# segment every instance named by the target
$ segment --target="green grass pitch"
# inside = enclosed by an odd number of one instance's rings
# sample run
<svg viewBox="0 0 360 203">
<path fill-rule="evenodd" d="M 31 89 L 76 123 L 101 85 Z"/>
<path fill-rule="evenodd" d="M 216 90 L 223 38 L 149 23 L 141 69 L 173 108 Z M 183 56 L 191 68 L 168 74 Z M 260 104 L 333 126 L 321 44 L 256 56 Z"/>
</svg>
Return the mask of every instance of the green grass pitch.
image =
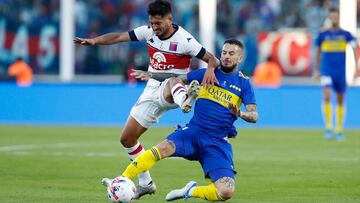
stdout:
<svg viewBox="0 0 360 203">
<path fill-rule="evenodd" d="M 233 145 L 235 166 L 238 173 L 236 177 L 236 192 L 232 199 L 228 201 L 233 203 L 264 202 L 268 203 L 289 202 L 299 203 L 304 202 L 342 203 L 347 202 L 360 202 L 360 131 L 345 131 L 346 140 L 342 142 L 334 141 L 324 141 L 320 130 L 255 129 L 239 129 L 239 136 L 231 141 Z M 105 189 L 100 183 L 101 177 L 113 177 L 119 175 L 127 165 L 129 161 L 118 141 L 120 128 L 72 127 L 0 126 L 0 203 L 27 202 L 104 202 L 108 202 Z M 201 185 L 210 183 L 204 179 L 199 163 L 181 159 L 165 159 L 156 164 L 151 173 L 159 188 L 155 195 L 142 197 L 142 200 L 134 201 L 140 203 L 163 202 L 167 192 L 172 189 L 181 187 L 191 180 L 195 180 Z M 144 146 L 148 148 L 156 144 L 174 130 L 170 128 L 155 128 L 149 130 L 141 139 Z M 177 200 L 177 202 L 206 202 L 198 199 Z"/>
</svg>

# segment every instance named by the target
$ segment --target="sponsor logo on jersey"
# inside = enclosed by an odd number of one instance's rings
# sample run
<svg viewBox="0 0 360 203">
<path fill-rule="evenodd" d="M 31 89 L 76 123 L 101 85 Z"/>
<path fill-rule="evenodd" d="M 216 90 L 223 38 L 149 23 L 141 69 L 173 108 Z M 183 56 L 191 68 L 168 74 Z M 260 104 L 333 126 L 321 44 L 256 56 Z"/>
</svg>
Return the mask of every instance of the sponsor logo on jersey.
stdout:
<svg viewBox="0 0 360 203">
<path fill-rule="evenodd" d="M 206 87 L 202 86 L 201 85 L 199 93 L 198 98 L 202 98 L 210 100 L 215 102 L 227 108 L 230 102 L 231 103 L 235 104 L 239 109 L 243 100 L 237 95 L 227 90 L 217 86 L 209 86 L 205 88 Z"/>
<path fill-rule="evenodd" d="M 167 62 L 166 58 L 163 53 L 159 52 L 155 52 L 151 58 L 150 59 L 150 64 L 154 69 L 161 70 L 166 70 L 170 69 L 175 67 L 174 66 L 173 64 L 168 64 L 170 65 L 164 64 Z"/>
</svg>

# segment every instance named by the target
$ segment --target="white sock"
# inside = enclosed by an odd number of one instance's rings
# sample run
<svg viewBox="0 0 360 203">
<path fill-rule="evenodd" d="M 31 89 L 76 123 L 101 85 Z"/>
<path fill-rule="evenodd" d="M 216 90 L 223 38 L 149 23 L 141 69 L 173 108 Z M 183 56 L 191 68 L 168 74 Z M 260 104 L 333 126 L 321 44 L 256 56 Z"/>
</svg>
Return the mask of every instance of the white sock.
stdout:
<svg viewBox="0 0 360 203">
<path fill-rule="evenodd" d="M 174 102 L 180 106 L 181 106 L 186 97 L 187 97 L 186 92 L 187 92 L 185 86 L 179 83 L 180 84 L 176 84 L 173 88 L 172 86 L 171 93 L 173 97 Z"/>
<path fill-rule="evenodd" d="M 144 152 L 146 152 L 145 151 L 141 144 L 138 142 L 137 144 L 132 147 L 128 148 L 124 148 L 127 150 L 128 155 L 131 160 L 133 160 L 138 156 Z M 139 183 L 140 186 L 147 186 L 152 180 L 151 176 L 150 175 L 149 170 L 138 175 Z"/>
</svg>

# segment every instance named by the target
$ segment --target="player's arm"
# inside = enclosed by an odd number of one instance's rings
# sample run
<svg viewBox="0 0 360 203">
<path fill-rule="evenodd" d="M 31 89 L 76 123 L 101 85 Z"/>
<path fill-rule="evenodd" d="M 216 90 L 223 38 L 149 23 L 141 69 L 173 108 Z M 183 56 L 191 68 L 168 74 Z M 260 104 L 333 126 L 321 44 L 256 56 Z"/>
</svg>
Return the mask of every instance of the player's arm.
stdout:
<svg viewBox="0 0 360 203">
<path fill-rule="evenodd" d="M 356 79 L 357 78 L 360 71 L 360 68 L 358 68 L 358 46 L 356 40 L 352 46 L 354 55 L 355 63 L 355 68 L 354 79 Z"/>
<path fill-rule="evenodd" d="M 208 63 L 208 67 L 205 73 L 204 77 L 202 81 L 202 85 L 206 85 L 209 84 L 214 85 L 215 83 L 219 84 L 219 83 L 215 75 L 214 71 L 220 64 L 218 59 L 210 53 L 207 50 L 206 52 L 202 58 L 203 61 L 207 63 Z"/>
<path fill-rule="evenodd" d="M 127 42 L 131 41 L 131 39 L 128 32 L 125 32 L 121 33 L 109 33 L 93 38 L 81 38 L 77 37 L 74 39 L 74 43 L 82 45 L 109 45 L 123 42 Z"/>
<path fill-rule="evenodd" d="M 316 53 L 316 62 L 315 62 L 313 75 L 314 79 L 319 79 L 320 75 L 319 68 L 321 53 L 320 47 L 318 47 Z"/>
<path fill-rule="evenodd" d="M 134 78 L 139 79 L 143 81 L 147 81 L 151 78 L 157 80 L 161 82 L 167 79 L 172 77 L 176 77 L 180 79 L 185 83 L 188 83 L 187 74 L 183 74 L 167 73 L 158 73 L 148 72 L 139 70 L 135 70 L 129 75 L 136 77 Z"/>
<path fill-rule="evenodd" d="M 244 112 L 243 113 L 240 109 L 239 112 L 239 117 L 248 122 L 256 123 L 258 119 L 258 113 L 256 107 L 256 105 L 254 104 L 249 104 L 245 106 L 246 111 Z"/>
<path fill-rule="evenodd" d="M 229 108 L 232 113 L 236 116 L 239 117 L 248 122 L 255 123 L 257 122 L 258 118 L 258 113 L 256 108 L 256 104 L 249 104 L 245 106 L 246 111 L 241 111 L 235 104 L 231 103 L 230 103 L 228 108 Z"/>
<path fill-rule="evenodd" d="M 319 79 L 320 75 L 319 67 L 320 65 L 321 49 L 321 45 L 323 41 L 323 37 L 324 38 L 322 33 L 319 33 L 315 40 L 316 53 L 315 60 L 314 68 L 313 73 L 313 78 L 315 79 Z"/>
</svg>

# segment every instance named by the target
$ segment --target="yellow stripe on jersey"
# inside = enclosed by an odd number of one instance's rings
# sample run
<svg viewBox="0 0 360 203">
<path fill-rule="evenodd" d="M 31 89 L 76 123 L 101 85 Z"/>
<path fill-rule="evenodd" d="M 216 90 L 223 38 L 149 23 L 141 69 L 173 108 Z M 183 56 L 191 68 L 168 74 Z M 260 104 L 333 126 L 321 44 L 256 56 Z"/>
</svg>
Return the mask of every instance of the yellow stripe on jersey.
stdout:
<svg viewBox="0 0 360 203">
<path fill-rule="evenodd" d="M 332 40 L 325 40 L 321 45 L 321 51 L 328 52 L 345 52 L 347 43 L 345 40 L 340 40 L 336 41 Z"/>
<path fill-rule="evenodd" d="M 215 86 L 213 87 L 208 85 L 207 89 L 203 86 L 200 87 L 200 89 L 199 94 L 197 98 L 199 99 L 200 98 L 208 99 L 217 103 L 227 108 L 230 102 L 234 104 L 239 108 L 240 108 L 242 101 L 242 99 L 237 95 L 227 90 L 220 87 Z"/>
</svg>

